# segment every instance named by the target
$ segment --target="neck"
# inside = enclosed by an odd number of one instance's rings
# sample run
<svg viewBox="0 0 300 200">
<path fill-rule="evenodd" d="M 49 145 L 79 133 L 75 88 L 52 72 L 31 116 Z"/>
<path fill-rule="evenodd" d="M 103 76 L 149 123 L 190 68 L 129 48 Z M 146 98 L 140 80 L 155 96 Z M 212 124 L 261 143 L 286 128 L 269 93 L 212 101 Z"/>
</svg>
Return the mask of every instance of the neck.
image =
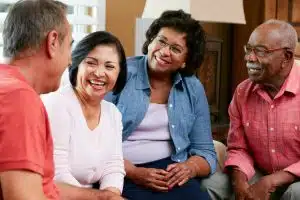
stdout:
<svg viewBox="0 0 300 200">
<path fill-rule="evenodd" d="M 84 94 L 84 92 L 83 92 L 77 87 L 72 89 L 74 90 L 74 91 L 77 97 L 78 98 L 81 105 L 84 110 L 99 110 L 100 106 L 100 104 L 101 100 L 97 99 L 97 100 L 92 98 L 88 95 Z"/>
<path fill-rule="evenodd" d="M 159 87 L 172 85 L 172 78 L 171 74 L 167 74 L 158 72 L 159 73 L 153 72 L 152 73 L 149 69 L 148 71 L 149 81 L 152 88 L 157 88 Z"/>
<path fill-rule="evenodd" d="M 288 77 L 292 68 L 292 65 L 290 65 L 290 66 L 285 69 L 287 70 L 282 70 L 282 72 L 278 77 L 273 79 L 275 81 L 271 81 L 268 83 L 264 83 L 263 85 L 265 89 L 272 98 L 276 98 L 275 97 L 278 93 L 282 87 L 285 81 Z"/>
<path fill-rule="evenodd" d="M 9 65 L 11 65 L 17 68 L 19 71 L 25 78 L 28 83 L 38 94 L 42 94 L 43 92 L 42 88 L 43 82 L 42 83 L 43 78 L 42 77 L 42 73 L 41 75 L 38 67 L 37 67 L 33 64 L 34 62 L 29 58 L 25 60 L 27 61 L 21 60 L 11 60 L 9 63 Z"/>
</svg>

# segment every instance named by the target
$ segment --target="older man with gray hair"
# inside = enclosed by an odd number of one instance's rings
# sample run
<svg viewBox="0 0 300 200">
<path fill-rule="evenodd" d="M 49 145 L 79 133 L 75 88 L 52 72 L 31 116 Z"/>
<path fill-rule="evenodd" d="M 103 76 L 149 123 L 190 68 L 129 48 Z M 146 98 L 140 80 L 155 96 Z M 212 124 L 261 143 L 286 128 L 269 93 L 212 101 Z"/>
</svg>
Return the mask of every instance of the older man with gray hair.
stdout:
<svg viewBox="0 0 300 200">
<path fill-rule="evenodd" d="M 229 108 L 230 122 L 230 128 L 228 138 L 228 152 L 225 166 L 231 177 L 236 200 L 280 199 L 287 200 L 295 200 L 300 198 L 300 182 L 299 182 L 300 170 L 300 68 L 294 61 L 294 53 L 297 41 L 297 34 L 294 28 L 289 24 L 283 21 L 275 20 L 269 20 L 257 27 L 252 33 L 249 39 L 248 44 L 244 46 L 246 64 L 249 78 L 238 85 Z"/>
</svg>

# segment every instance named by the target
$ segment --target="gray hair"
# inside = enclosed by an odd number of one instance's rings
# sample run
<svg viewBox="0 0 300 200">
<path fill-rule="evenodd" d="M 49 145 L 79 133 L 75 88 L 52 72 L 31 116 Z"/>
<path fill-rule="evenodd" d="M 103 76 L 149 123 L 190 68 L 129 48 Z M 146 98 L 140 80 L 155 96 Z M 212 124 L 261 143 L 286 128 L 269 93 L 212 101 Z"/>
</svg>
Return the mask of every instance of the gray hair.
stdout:
<svg viewBox="0 0 300 200">
<path fill-rule="evenodd" d="M 287 22 L 281 20 L 271 19 L 263 23 L 264 24 L 269 25 L 273 25 L 278 27 L 278 31 L 282 36 L 282 37 L 286 39 L 282 40 L 282 45 L 283 47 L 287 47 L 294 51 L 295 50 L 298 39 L 297 33 L 294 27 Z"/>
<path fill-rule="evenodd" d="M 59 41 L 61 44 L 66 34 L 66 27 L 65 22 L 67 9 L 66 5 L 58 1 L 48 0 L 20 0 L 13 5 L 9 10 L 8 14 L 4 22 L 3 35 L 4 44 L 3 53 L 4 57 L 11 58 L 20 58 L 34 54 L 38 50 L 50 31 L 53 30 L 57 30 L 59 34 Z"/>
</svg>

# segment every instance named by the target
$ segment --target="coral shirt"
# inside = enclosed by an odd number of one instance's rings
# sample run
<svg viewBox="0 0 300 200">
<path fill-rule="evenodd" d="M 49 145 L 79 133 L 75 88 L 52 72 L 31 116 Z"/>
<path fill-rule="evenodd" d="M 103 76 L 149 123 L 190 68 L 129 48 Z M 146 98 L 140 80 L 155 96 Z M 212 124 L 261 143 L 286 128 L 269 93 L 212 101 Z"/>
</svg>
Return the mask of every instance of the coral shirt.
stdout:
<svg viewBox="0 0 300 200">
<path fill-rule="evenodd" d="M 43 178 L 43 189 L 47 198 L 53 200 L 58 198 L 58 192 L 53 181 L 54 172 L 53 153 L 53 144 L 48 122 L 48 117 L 42 102 L 39 96 L 29 85 L 21 74 L 15 67 L 6 65 L 0 65 L 0 148 L 0 172 L 11 170 L 26 170 L 40 174 Z"/>
<path fill-rule="evenodd" d="M 300 177 L 300 66 L 294 65 L 288 77 L 285 81 L 282 87 L 273 100 L 264 89 L 262 85 L 256 84 L 252 82 L 248 79 L 241 83 L 237 88 L 229 108 L 230 122 L 230 128 L 228 138 L 228 155 L 224 166 L 237 166 L 240 170 L 246 174 L 249 181 L 255 173 L 254 167 L 256 167 L 266 174 L 270 174 L 280 170 L 288 171 L 296 176 Z"/>
</svg>

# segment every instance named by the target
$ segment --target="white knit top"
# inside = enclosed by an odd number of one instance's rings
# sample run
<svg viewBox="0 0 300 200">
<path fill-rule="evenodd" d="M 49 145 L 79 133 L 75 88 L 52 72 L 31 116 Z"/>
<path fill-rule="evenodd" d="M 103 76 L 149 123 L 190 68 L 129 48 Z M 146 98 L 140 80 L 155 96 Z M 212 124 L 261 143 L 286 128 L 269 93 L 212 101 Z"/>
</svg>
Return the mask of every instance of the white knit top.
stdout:
<svg viewBox="0 0 300 200">
<path fill-rule="evenodd" d="M 122 151 L 122 126 L 121 115 L 116 106 L 111 103 L 104 100 L 101 101 L 101 115 L 99 125 L 93 130 L 89 130 L 79 102 L 71 86 L 68 85 L 57 91 L 46 95 L 42 95 L 42 99 L 44 103 L 48 113 L 54 144 L 55 179 L 75 186 L 84 187 L 92 187 L 93 182 L 100 182 L 100 189 L 111 187 L 117 188 L 122 192 L 123 184 L 123 179 L 125 175 Z"/>
</svg>

